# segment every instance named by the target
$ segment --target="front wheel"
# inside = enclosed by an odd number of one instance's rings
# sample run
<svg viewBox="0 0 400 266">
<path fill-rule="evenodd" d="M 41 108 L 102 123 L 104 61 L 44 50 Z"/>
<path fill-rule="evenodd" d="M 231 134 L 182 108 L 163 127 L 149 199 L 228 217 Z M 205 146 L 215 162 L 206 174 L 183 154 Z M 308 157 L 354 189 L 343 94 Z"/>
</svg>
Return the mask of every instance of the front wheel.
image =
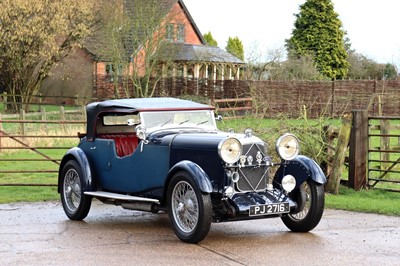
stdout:
<svg viewBox="0 0 400 266">
<path fill-rule="evenodd" d="M 172 178 L 167 191 L 168 208 L 168 212 L 172 227 L 179 239 L 188 243 L 197 243 L 204 239 L 208 233 L 211 225 L 212 209 L 211 198 L 209 194 L 203 194 L 188 173 L 182 171 L 176 173 Z"/>
<path fill-rule="evenodd" d="M 315 228 L 318 224 L 321 219 L 323 213 L 324 207 L 324 188 L 322 184 L 318 184 L 311 179 L 307 179 L 300 187 L 289 194 L 290 197 L 295 200 L 300 208 L 296 213 L 284 215 L 282 218 L 283 223 L 292 231 L 297 232 L 307 232 Z"/>
<path fill-rule="evenodd" d="M 62 170 L 61 175 L 61 200 L 63 207 L 65 213 L 69 219 L 74 220 L 80 220 L 84 219 L 87 215 L 91 207 L 92 197 L 84 194 L 83 187 L 84 181 L 82 171 L 79 165 L 76 161 L 72 160 L 66 163 Z"/>
</svg>

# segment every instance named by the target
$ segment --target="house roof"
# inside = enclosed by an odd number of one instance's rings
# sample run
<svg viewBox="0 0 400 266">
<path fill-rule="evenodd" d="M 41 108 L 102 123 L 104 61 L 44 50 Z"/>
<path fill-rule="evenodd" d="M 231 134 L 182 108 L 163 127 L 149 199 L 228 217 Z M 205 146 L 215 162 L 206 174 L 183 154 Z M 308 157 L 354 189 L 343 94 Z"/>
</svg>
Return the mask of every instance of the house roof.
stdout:
<svg viewBox="0 0 400 266">
<path fill-rule="evenodd" d="M 112 47 L 113 43 L 108 43 L 109 39 L 104 31 L 100 28 L 93 33 L 89 38 L 84 41 L 84 49 L 92 56 L 95 61 L 100 61 L 112 62 L 113 53 L 110 48 L 108 51 L 107 47 Z M 187 17 L 193 29 L 203 45 L 207 44 L 204 38 L 193 19 L 185 5 L 183 0 L 157 0 L 160 2 L 159 7 L 161 12 L 160 14 L 165 17 L 175 4 L 178 3 Z M 140 29 L 135 29 L 137 37 L 136 38 L 132 38 L 131 34 L 128 33 L 123 39 L 123 45 L 127 48 L 125 52 L 125 56 L 124 60 L 129 60 L 135 49 L 141 45 L 141 43 L 134 43 L 141 39 L 145 39 L 146 34 L 143 32 L 143 38 L 138 37 L 140 34 Z M 148 0 L 123 0 L 124 8 L 133 18 L 138 16 L 142 16 L 142 14 L 138 15 L 135 11 L 135 5 Z"/>
</svg>

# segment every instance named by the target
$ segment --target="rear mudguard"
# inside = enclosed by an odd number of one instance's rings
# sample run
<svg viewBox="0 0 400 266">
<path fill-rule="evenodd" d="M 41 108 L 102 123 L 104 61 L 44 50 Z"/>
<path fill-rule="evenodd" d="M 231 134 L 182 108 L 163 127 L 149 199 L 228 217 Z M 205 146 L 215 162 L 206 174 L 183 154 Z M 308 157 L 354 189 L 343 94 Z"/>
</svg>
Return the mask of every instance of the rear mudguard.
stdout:
<svg viewBox="0 0 400 266">
<path fill-rule="evenodd" d="M 281 164 L 274 177 L 274 181 L 280 184 L 282 179 L 285 175 L 291 175 L 295 177 L 296 181 L 296 188 L 309 178 L 310 178 L 314 181 L 319 184 L 325 184 L 327 180 L 325 175 L 319 165 L 313 160 L 305 156 L 299 155 L 294 159 L 290 161 L 286 161 Z"/>
<path fill-rule="evenodd" d="M 89 162 L 85 154 L 80 148 L 76 147 L 74 147 L 67 151 L 62 160 L 59 168 L 58 179 L 58 193 L 62 192 L 61 191 L 61 176 L 62 170 L 67 162 L 70 160 L 75 160 L 79 165 L 81 169 L 83 176 L 83 182 L 84 180 L 83 187 L 82 186 L 83 191 L 94 191 L 95 189 L 94 184 L 92 178 L 92 173 L 90 167 Z"/>
<path fill-rule="evenodd" d="M 185 160 L 179 162 L 172 167 L 169 172 L 166 181 L 165 186 L 164 186 L 166 190 L 171 179 L 176 172 L 181 170 L 185 171 L 190 174 L 196 184 L 203 193 L 209 193 L 213 192 L 213 187 L 209 177 L 199 165 L 191 161 Z"/>
</svg>

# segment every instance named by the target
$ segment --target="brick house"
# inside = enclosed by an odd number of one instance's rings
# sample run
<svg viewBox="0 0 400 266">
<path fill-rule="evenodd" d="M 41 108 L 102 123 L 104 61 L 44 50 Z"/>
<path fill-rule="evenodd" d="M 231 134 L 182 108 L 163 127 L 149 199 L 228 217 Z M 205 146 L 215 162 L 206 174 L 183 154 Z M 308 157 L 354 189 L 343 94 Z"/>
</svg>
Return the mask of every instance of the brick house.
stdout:
<svg viewBox="0 0 400 266">
<path fill-rule="evenodd" d="M 160 0 L 160 8 L 166 8 L 167 12 L 166 17 L 170 17 L 163 27 L 165 31 L 164 37 L 171 43 L 169 47 L 173 47 L 173 53 L 166 50 L 164 54 L 168 55 L 172 61 L 172 69 L 163 75 L 166 77 L 179 77 L 191 79 L 208 80 L 222 80 L 227 79 L 231 80 L 240 78 L 240 69 L 244 63 L 239 59 L 220 48 L 207 46 L 205 41 L 202 35 L 185 5 L 183 0 Z M 100 48 L 105 48 L 98 42 L 88 41 L 82 49 L 77 49 L 52 71 L 53 76 L 48 79 L 43 86 L 42 93 L 49 96 L 61 95 L 65 96 L 96 97 L 98 92 L 109 83 L 109 87 L 111 87 L 115 76 L 121 74 L 121 70 L 114 70 L 112 61 L 105 55 L 101 52 Z M 103 93 L 102 97 L 113 97 Z M 136 58 L 130 58 L 130 60 L 141 60 Z M 158 66 L 163 69 L 164 65 L 161 64 Z M 134 0 L 137 1 L 147 1 L 145 0 Z"/>
</svg>

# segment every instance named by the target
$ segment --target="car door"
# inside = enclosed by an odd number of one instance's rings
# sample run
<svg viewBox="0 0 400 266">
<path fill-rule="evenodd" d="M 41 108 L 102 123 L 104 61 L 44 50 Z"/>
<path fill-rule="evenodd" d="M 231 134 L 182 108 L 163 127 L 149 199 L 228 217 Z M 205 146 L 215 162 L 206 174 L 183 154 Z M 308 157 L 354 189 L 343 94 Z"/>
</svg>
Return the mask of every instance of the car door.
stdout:
<svg viewBox="0 0 400 266">
<path fill-rule="evenodd" d="M 104 139 L 97 139 L 91 142 L 82 142 L 79 147 L 83 150 L 87 157 L 88 158 L 92 173 L 96 180 L 102 180 L 104 175 L 111 171 L 111 161 L 112 151 L 113 145 L 112 140 Z"/>
<path fill-rule="evenodd" d="M 103 190 L 125 193 L 135 193 L 143 191 L 150 190 L 162 187 L 169 169 L 169 146 L 156 142 L 150 142 L 145 144 L 141 141 L 135 151 L 130 155 L 122 157 L 117 156 L 115 152 L 111 152 L 110 167 L 98 167 L 103 170 L 100 176 Z M 115 150 L 115 143 L 113 143 L 111 147 Z"/>
</svg>

